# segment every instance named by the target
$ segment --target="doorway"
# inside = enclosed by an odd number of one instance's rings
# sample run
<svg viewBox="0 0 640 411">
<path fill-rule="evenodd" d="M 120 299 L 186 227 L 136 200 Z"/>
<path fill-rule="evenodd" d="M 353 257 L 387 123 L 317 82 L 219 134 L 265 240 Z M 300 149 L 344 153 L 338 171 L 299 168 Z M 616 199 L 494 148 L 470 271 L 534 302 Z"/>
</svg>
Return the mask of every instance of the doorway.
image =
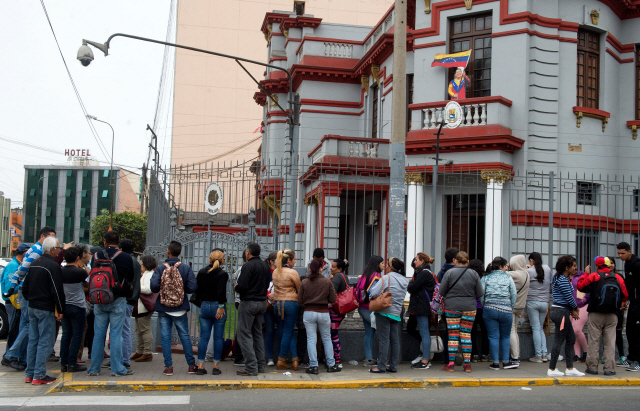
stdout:
<svg viewBox="0 0 640 411">
<path fill-rule="evenodd" d="M 484 254 L 485 242 L 485 194 L 457 194 L 446 196 L 447 223 L 446 228 L 447 232 L 446 248 L 454 247 L 466 252 L 469 256 L 469 259 L 479 259 L 486 263 Z"/>
</svg>

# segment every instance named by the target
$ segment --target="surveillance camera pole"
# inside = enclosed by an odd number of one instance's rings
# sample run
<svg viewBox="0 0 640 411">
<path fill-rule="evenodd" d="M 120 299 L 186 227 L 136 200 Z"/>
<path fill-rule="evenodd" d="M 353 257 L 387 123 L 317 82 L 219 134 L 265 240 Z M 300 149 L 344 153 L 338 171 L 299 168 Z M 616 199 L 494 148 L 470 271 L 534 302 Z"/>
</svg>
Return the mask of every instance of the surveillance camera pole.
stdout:
<svg viewBox="0 0 640 411">
<path fill-rule="evenodd" d="M 436 150 L 435 165 L 432 171 L 432 201 L 431 224 L 431 256 L 435 256 L 436 250 L 436 232 L 437 214 L 436 216 L 437 198 L 436 196 L 437 192 L 437 180 L 439 161 L 439 150 L 440 146 L 439 143 L 441 131 L 445 123 L 442 121 L 439 126 L 438 131 L 436 135 Z"/>
</svg>

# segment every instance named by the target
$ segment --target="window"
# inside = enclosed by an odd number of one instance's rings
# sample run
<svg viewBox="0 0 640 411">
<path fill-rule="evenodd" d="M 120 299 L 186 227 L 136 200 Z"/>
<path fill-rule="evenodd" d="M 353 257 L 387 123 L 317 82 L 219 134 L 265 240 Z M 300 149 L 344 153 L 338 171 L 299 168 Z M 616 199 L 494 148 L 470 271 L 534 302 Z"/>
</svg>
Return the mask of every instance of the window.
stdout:
<svg viewBox="0 0 640 411">
<path fill-rule="evenodd" d="M 576 257 L 578 268 L 582 270 L 593 261 L 594 258 L 599 255 L 599 231 L 586 229 L 577 229 L 576 234 Z"/>
<path fill-rule="evenodd" d="M 296 15 L 304 15 L 305 13 L 305 2 L 303 1 L 294 1 L 294 11 Z"/>
<path fill-rule="evenodd" d="M 83 170 L 82 175 L 83 177 L 87 177 L 88 175 L 88 170 Z"/>
<path fill-rule="evenodd" d="M 80 211 L 80 216 L 81 218 L 86 217 L 86 208 L 81 208 Z"/>
<path fill-rule="evenodd" d="M 104 178 L 109 177 L 109 170 L 104 170 L 103 175 Z"/>
<path fill-rule="evenodd" d="M 53 191 L 50 189 L 48 189 L 47 192 L 47 196 L 50 197 L 53 195 Z"/>
<path fill-rule="evenodd" d="M 413 104 L 414 81 L 414 75 L 412 74 L 408 74 L 407 77 L 407 104 Z M 407 131 L 411 131 L 411 111 L 407 106 Z"/>
<path fill-rule="evenodd" d="M 640 190 L 636 189 L 634 190 L 633 191 L 633 211 L 636 212 L 640 211 L 639 209 L 640 203 Z"/>
<path fill-rule="evenodd" d="M 597 206 L 597 184 L 588 182 L 577 182 L 577 199 L 579 205 L 586 205 Z"/>
<path fill-rule="evenodd" d="M 379 98 L 378 87 L 371 87 L 371 94 L 373 98 L 372 107 L 372 138 L 378 138 L 378 116 Z"/>
<path fill-rule="evenodd" d="M 466 74 L 471 81 L 466 96 L 467 98 L 489 96 L 491 95 L 491 49 L 492 41 L 491 37 L 492 29 L 492 18 L 491 14 L 485 14 L 453 20 L 451 21 L 450 32 L 450 53 L 456 53 L 473 49 L 469 61 L 466 71 Z M 447 84 L 454 79 L 455 69 L 449 69 L 449 76 Z M 446 100 L 450 99 L 447 93 Z"/>
<path fill-rule="evenodd" d="M 31 196 L 35 196 L 35 191 L 37 190 L 33 189 L 30 189 L 29 194 Z"/>
<path fill-rule="evenodd" d="M 104 198 L 108 197 L 108 190 L 103 190 L 102 193 L 102 198 Z"/>
<path fill-rule="evenodd" d="M 66 172 L 66 176 L 69 177 L 71 177 L 73 172 L 72 170 L 67 170 Z"/>
<path fill-rule="evenodd" d="M 65 210 L 64 217 L 70 217 L 72 212 L 72 209 L 68 207 L 66 207 Z"/>
<path fill-rule="evenodd" d="M 70 197 L 71 195 L 71 191 L 70 189 L 66 189 L 65 193 L 65 197 Z"/>
<path fill-rule="evenodd" d="M 48 217 L 50 217 L 52 212 L 52 208 L 51 207 L 47 207 L 45 212 L 45 216 Z"/>
<path fill-rule="evenodd" d="M 82 190 L 81 193 L 81 197 L 85 198 L 87 195 L 87 191 L 89 190 Z"/>
<path fill-rule="evenodd" d="M 584 30 L 578 30 L 577 73 L 577 106 L 599 109 L 599 65 L 600 43 L 600 34 Z"/>
</svg>

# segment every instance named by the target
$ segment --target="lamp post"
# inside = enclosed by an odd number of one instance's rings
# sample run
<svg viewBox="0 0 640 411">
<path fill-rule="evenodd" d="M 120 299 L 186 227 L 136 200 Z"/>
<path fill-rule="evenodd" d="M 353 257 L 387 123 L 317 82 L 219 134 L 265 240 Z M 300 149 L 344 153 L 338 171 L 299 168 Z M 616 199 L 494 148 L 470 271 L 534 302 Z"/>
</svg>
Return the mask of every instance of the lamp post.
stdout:
<svg viewBox="0 0 640 411">
<path fill-rule="evenodd" d="M 111 200 L 110 221 L 110 228 L 113 229 L 113 215 L 115 192 L 114 186 L 113 169 L 114 142 L 115 136 L 114 130 L 110 123 L 99 119 L 97 117 L 87 114 L 87 118 L 96 121 L 101 122 L 108 125 L 111 129 L 112 133 L 112 139 L 111 162 L 110 169 L 111 191 Z"/>
<path fill-rule="evenodd" d="M 289 124 L 289 137 L 291 141 L 290 164 L 291 162 L 291 180 L 292 178 L 290 201 L 291 214 L 289 236 L 289 248 L 293 250 L 295 243 L 295 235 L 296 205 L 297 200 L 296 196 L 297 166 L 297 137 L 295 133 L 295 126 L 299 121 L 298 111 L 299 109 L 299 102 L 294 102 L 292 74 L 286 69 L 274 65 L 239 57 L 197 48 L 143 37 L 120 33 L 115 33 L 110 36 L 105 43 L 95 42 L 83 39 L 82 44 L 77 53 L 77 58 L 83 66 L 88 66 L 94 58 L 92 49 L 88 46 L 92 46 L 102 51 L 106 57 L 110 46 L 110 41 L 115 37 L 122 37 L 174 47 L 203 53 L 225 58 L 233 59 L 252 77 L 240 62 L 244 62 L 258 65 L 282 71 L 287 75 L 289 82 L 288 100 L 289 106 L 288 118 Z M 258 87 L 268 95 L 268 101 L 274 101 L 269 93 L 258 83 Z M 286 114 L 288 110 L 285 110 L 276 102 L 274 103 Z"/>
</svg>

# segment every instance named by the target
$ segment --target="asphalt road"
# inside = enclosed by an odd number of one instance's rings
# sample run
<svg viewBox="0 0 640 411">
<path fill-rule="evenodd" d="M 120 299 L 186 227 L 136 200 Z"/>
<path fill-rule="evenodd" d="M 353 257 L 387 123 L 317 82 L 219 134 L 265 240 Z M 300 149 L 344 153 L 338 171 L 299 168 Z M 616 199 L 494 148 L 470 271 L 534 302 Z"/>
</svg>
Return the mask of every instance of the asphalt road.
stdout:
<svg viewBox="0 0 640 411">
<path fill-rule="evenodd" d="M 578 404 L 588 404 L 588 409 L 606 409 L 635 410 L 640 408 L 640 387 L 534 387 L 526 391 L 519 387 L 497 387 L 490 388 L 383 389 L 321 390 L 253 390 L 163 393 L 99 394 L 52 394 L 33 397 L 0 397 L 0 410 L 15 410 L 27 408 L 31 410 L 86 409 L 90 406 L 93 411 L 106 411 L 135 409 L 152 411 L 173 410 L 309 410 L 345 410 L 349 411 L 379 409 L 407 410 L 431 408 L 440 408 L 450 410 L 476 410 L 481 411 L 512 410 L 516 407 L 518 411 L 554 409 L 564 406 L 573 408 Z"/>
</svg>

